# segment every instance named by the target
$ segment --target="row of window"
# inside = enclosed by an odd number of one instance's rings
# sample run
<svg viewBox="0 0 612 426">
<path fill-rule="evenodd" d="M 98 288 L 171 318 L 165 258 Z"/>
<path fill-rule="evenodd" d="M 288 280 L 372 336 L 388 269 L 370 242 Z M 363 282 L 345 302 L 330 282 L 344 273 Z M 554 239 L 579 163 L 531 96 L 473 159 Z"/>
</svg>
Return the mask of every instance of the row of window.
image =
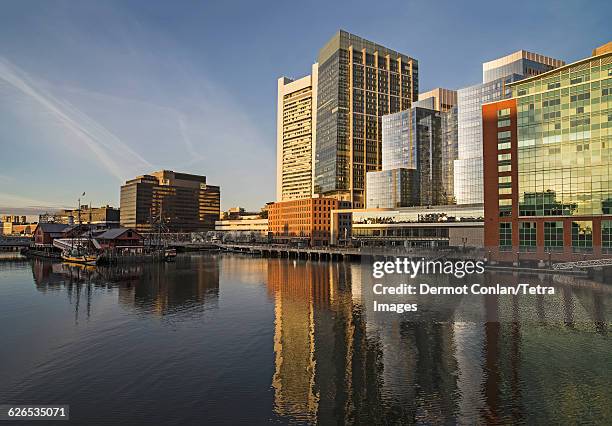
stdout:
<svg viewBox="0 0 612 426">
<path fill-rule="evenodd" d="M 575 221 L 571 223 L 571 246 L 573 252 L 593 252 L 593 228 L 592 221 Z M 543 223 L 544 227 L 544 247 L 545 251 L 563 251 L 564 247 L 564 225 L 563 221 L 548 221 Z M 537 247 L 537 222 L 525 222 L 523 221 L 519 223 L 519 250 L 525 252 L 535 252 Z M 499 246 L 501 251 L 508 251 L 512 250 L 512 223 L 508 222 L 503 222 L 499 224 Z M 602 221 L 601 231 L 602 249 L 603 253 L 612 253 L 612 220 Z"/>
</svg>

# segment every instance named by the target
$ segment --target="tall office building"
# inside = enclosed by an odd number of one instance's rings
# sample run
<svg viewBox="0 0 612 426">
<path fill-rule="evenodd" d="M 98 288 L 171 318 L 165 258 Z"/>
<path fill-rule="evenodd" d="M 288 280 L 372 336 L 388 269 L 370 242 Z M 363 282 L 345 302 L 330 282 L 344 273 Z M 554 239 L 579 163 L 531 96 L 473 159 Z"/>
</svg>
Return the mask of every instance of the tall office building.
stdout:
<svg viewBox="0 0 612 426">
<path fill-rule="evenodd" d="M 612 51 L 600 48 L 594 51 L 596 55 L 542 74 L 513 83 L 511 99 L 483 105 L 484 168 L 485 186 L 485 244 L 490 251 L 492 259 L 508 262 L 554 260 L 579 260 L 612 256 Z"/>
<path fill-rule="evenodd" d="M 441 128 L 442 150 L 441 154 L 442 160 L 442 183 L 444 202 L 446 204 L 456 204 L 454 185 L 454 164 L 458 157 L 458 107 L 455 105 L 446 111 L 441 113 Z"/>
<path fill-rule="evenodd" d="M 312 197 L 313 191 L 313 180 L 314 146 L 316 139 L 316 103 L 317 95 L 318 67 L 316 63 L 312 67 L 312 74 L 297 80 L 291 80 L 285 76 L 278 79 L 277 132 L 277 201 L 285 201 Z"/>
<path fill-rule="evenodd" d="M 315 193 L 351 202 L 354 208 L 362 208 L 366 202 L 364 196 L 367 171 L 381 170 L 382 116 L 409 108 L 416 99 L 418 91 L 418 65 L 415 59 L 340 30 L 319 52 L 315 171 Z"/>
<path fill-rule="evenodd" d="M 427 92 L 419 94 L 419 104 L 426 102 L 433 102 L 433 105 L 427 107 L 440 111 L 441 121 L 441 157 L 443 204 L 455 204 L 454 189 L 454 162 L 457 158 L 458 142 L 458 125 L 457 116 L 458 112 L 457 103 L 457 91 L 443 88 L 436 88 Z"/>
<path fill-rule="evenodd" d="M 442 192 L 441 124 L 440 113 L 432 109 L 424 108 L 415 105 L 423 105 L 426 101 L 418 101 L 411 109 L 383 116 L 382 165 L 382 171 L 367 172 L 367 208 L 393 208 L 420 205 L 437 205 L 442 203 L 444 199 Z"/>
<path fill-rule="evenodd" d="M 205 176 L 194 175 L 166 170 L 162 170 L 127 181 L 121 188 L 120 205 L 120 221 L 122 226 L 129 227 L 139 231 L 149 232 L 156 228 L 156 224 L 163 223 L 170 232 L 192 232 L 214 230 L 215 221 L 219 219 L 220 209 L 220 187 L 207 184 Z"/>
<path fill-rule="evenodd" d="M 434 98 L 434 109 L 441 112 L 445 112 L 449 110 L 457 104 L 457 91 L 449 89 L 441 88 L 436 88 L 426 92 L 419 93 L 418 98 L 419 101 L 425 100 L 429 98 Z"/>
<path fill-rule="evenodd" d="M 482 142 L 482 104 L 508 98 L 510 94 L 510 89 L 507 85 L 525 77 L 534 76 L 558 67 L 565 64 L 562 61 L 538 54 L 520 50 L 504 57 L 483 64 L 483 83 L 458 90 L 457 98 L 458 112 L 458 158 L 454 163 L 454 190 L 457 204 L 483 203 L 483 165 Z"/>
</svg>

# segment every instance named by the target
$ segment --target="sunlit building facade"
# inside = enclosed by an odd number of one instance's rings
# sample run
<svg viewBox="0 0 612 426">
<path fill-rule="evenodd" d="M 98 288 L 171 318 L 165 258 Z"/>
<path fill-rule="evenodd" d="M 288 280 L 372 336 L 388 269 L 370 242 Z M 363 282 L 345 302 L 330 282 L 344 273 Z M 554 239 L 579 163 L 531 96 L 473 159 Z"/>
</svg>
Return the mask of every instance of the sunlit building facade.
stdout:
<svg viewBox="0 0 612 426">
<path fill-rule="evenodd" d="M 457 92 L 458 91 L 439 87 L 426 92 L 419 93 L 418 98 L 419 101 L 425 100 L 431 98 L 434 100 L 434 105 L 433 109 L 441 112 L 445 112 L 456 106 L 457 102 Z"/>
<path fill-rule="evenodd" d="M 509 84 L 525 77 L 534 76 L 558 67 L 565 62 L 542 55 L 521 50 L 506 56 L 483 64 L 483 83 L 458 90 L 457 95 L 458 117 L 458 141 L 457 158 L 454 162 L 454 191 L 457 204 L 483 203 L 483 163 L 482 140 L 482 104 L 492 102 L 510 97 L 511 91 Z"/>
<path fill-rule="evenodd" d="M 415 59 L 343 31 L 338 31 L 319 52 L 315 170 L 315 193 L 350 202 L 357 209 L 365 206 L 366 172 L 382 169 L 382 116 L 409 108 L 417 98 L 418 88 L 418 65 Z"/>
<path fill-rule="evenodd" d="M 511 99 L 483 106 L 486 237 L 485 244 L 492 249 L 498 259 L 503 261 L 534 260 L 578 260 L 612 256 L 612 52 L 607 52 L 513 84 Z"/>
<path fill-rule="evenodd" d="M 313 64 L 312 69 L 312 74 L 293 81 L 285 76 L 278 79 L 277 130 L 277 201 L 284 201 L 311 197 L 313 192 L 313 168 L 314 146 L 316 138 L 316 108 L 318 71 L 318 64 Z"/>
<path fill-rule="evenodd" d="M 168 170 L 163 170 L 146 175 L 142 175 L 128 181 L 121 187 L 120 204 L 120 221 L 122 226 L 131 228 L 141 232 L 149 232 L 160 227 L 172 232 L 193 232 L 214 230 L 215 221 L 219 219 L 220 209 L 220 187 L 207 184 L 205 176 L 180 173 Z"/>
<path fill-rule="evenodd" d="M 268 214 L 268 224 L 270 236 L 275 243 L 304 244 L 312 246 L 325 245 L 329 244 L 331 233 L 331 211 L 343 207 L 347 207 L 347 203 L 334 198 L 312 197 L 312 198 L 273 203 L 269 205 Z"/>
</svg>

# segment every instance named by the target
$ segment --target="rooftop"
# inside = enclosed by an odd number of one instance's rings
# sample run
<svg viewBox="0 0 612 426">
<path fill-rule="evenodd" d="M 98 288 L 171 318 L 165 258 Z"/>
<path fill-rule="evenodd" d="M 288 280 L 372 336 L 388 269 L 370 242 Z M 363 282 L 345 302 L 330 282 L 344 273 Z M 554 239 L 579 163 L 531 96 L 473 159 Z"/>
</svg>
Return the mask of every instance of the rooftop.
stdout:
<svg viewBox="0 0 612 426">
<path fill-rule="evenodd" d="M 549 76 L 557 72 L 571 68 L 581 64 L 586 63 L 594 59 L 606 57 L 612 55 L 612 47 L 609 49 L 601 49 L 602 53 L 598 55 L 589 56 L 572 63 L 566 64 L 554 69 L 535 76 L 533 76 L 509 83 L 508 86 L 514 86 L 519 84 L 523 84 L 529 82 Z M 607 46 L 611 42 L 601 47 Z"/>
</svg>

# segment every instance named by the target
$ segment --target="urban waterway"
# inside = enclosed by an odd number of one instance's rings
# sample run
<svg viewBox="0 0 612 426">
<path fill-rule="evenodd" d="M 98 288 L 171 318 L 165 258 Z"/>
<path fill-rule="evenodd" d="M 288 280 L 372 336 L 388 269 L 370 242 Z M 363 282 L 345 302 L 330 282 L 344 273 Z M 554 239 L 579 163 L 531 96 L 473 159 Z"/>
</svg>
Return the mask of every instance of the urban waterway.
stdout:
<svg viewBox="0 0 612 426">
<path fill-rule="evenodd" d="M 420 306 L 421 315 L 372 313 L 371 295 L 363 288 L 365 268 L 359 263 L 247 257 L 229 254 L 180 255 L 174 263 L 91 268 L 39 260 L 0 261 L 0 404 L 69 404 L 71 421 L 81 424 L 390 424 L 585 424 L 612 424 L 612 335 L 612 285 L 569 276 L 523 276 L 487 271 L 487 282 L 518 281 L 556 287 L 555 296 L 489 296 L 469 301 L 470 310 L 497 311 L 502 319 L 498 322 L 470 321 L 448 312 L 445 318 L 426 319 L 427 303 L 435 304 L 437 299 L 429 299 Z"/>
</svg>

